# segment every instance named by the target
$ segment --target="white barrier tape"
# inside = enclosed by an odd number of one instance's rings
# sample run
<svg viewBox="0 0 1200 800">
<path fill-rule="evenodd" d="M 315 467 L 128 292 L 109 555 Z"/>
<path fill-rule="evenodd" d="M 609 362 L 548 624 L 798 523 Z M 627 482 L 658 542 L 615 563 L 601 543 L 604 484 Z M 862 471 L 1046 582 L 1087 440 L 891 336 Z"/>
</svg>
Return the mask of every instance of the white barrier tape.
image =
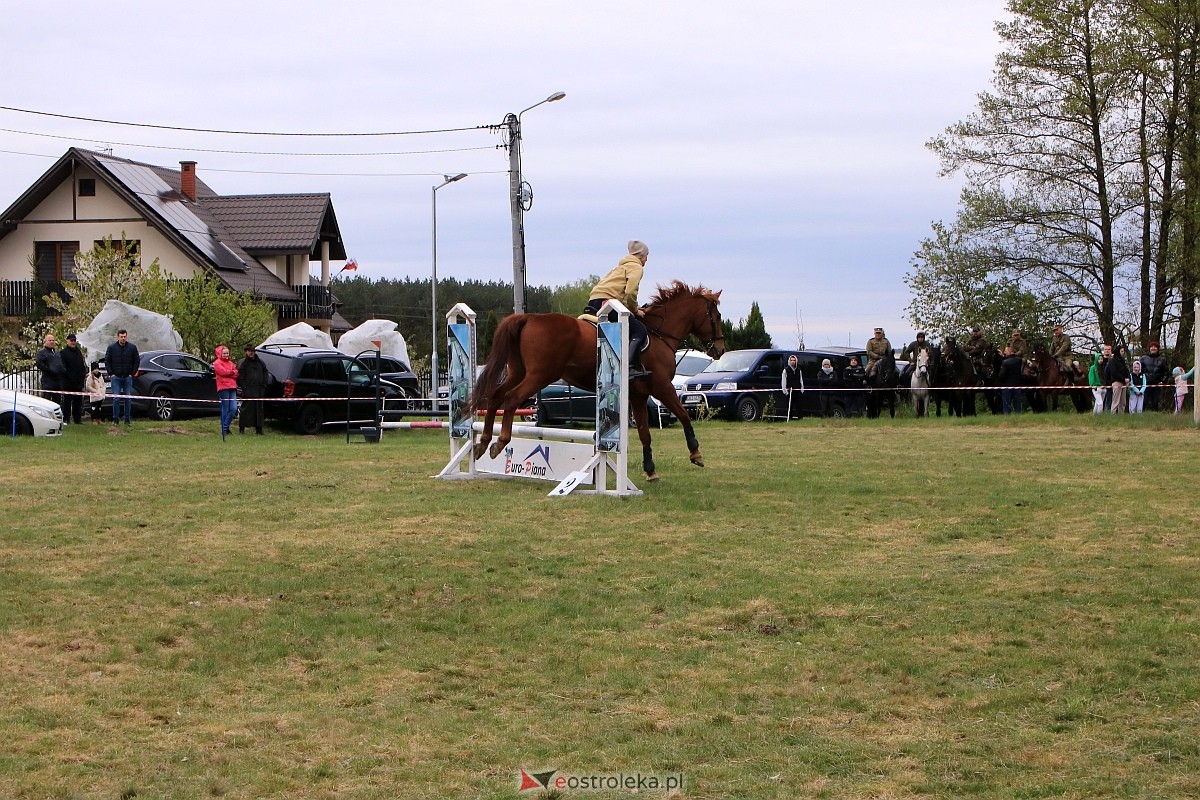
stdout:
<svg viewBox="0 0 1200 800">
<path fill-rule="evenodd" d="M 700 390 L 684 389 L 678 390 L 678 395 L 707 394 L 782 394 L 791 391 L 801 394 L 809 392 L 828 392 L 841 393 L 887 391 L 914 391 L 912 386 L 896 386 L 891 387 L 857 388 L 829 388 L 809 387 L 789 390 L 779 389 L 716 389 Z M 987 391 L 1010 389 L 1032 390 L 1037 389 L 1059 390 L 1111 388 L 1111 384 L 1103 384 L 1099 386 L 1069 385 L 1025 385 L 1007 386 L 987 385 L 923 387 L 927 391 L 953 391 L 964 390 Z M 1146 388 L 1176 387 L 1174 383 L 1168 384 L 1148 384 Z M 1190 388 L 1196 384 L 1187 384 Z M 1132 387 L 1126 384 L 1127 389 Z"/>
<path fill-rule="evenodd" d="M 339 402 L 344 403 L 348 400 L 370 401 L 374 398 L 367 396 L 351 397 L 346 396 L 336 397 L 262 397 L 246 398 L 239 395 L 236 399 L 240 402 Z M 89 398 L 93 395 L 86 391 L 50 390 L 38 389 L 24 392 L 28 394 L 41 395 L 76 395 Z M 211 400 L 195 398 L 181 397 L 170 395 L 161 398 L 179 402 L 185 402 L 191 404 L 220 404 L 220 399 Z M 145 400 L 152 401 L 160 399 L 160 396 L 151 396 L 116 394 L 109 392 L 104 395 L 105 400 L 118 398 L 134 400 Z M 389 401 L 395 403 L 418 400 L 423 398 L 396 398 Z M 388 398 L 383 398 L 384 402 L 389 402 Z"/>
</svg>

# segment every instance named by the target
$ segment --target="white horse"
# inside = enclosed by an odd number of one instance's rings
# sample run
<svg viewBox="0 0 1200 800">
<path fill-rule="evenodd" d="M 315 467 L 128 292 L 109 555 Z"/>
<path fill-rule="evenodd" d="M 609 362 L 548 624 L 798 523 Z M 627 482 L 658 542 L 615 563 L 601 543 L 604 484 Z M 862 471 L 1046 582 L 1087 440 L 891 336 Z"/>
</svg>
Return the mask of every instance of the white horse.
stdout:
<svg viewBox="0 0 1200 800">
<path fill-rule="evenodd" d="M 929 365 L 929 356 L 927 350 L 920 350 L 917 356 L 916 363 L 910 382 L 911 393 L 914 415 L 919 418 L 927 416 L 929 401 L 929 389 L 931 385 Z"/>
</svg>

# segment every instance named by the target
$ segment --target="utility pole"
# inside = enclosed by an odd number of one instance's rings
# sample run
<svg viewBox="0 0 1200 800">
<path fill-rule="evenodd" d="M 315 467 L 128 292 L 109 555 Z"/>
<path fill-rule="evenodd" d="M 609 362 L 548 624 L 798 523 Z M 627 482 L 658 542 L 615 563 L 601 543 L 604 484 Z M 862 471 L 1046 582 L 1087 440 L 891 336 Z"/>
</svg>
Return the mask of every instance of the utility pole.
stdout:
<svg viewBox="0 0 1200 800">
<path fill-rule="evenodd" d="M 516 114 L 509 113 L 502 124 L 507 128 L 510 165 L 510 204 L 512 221 L 513 271 L 514 293 L 514 313 L 526 313 L 526 264 L 523 216 L 531 206 L 533 197 L 531 187 L 523 179 L 521 167 L 521 114 L 544 103 L 558 101 L 566 96 L 564 92 L 557 92 Z"/>
</svg>

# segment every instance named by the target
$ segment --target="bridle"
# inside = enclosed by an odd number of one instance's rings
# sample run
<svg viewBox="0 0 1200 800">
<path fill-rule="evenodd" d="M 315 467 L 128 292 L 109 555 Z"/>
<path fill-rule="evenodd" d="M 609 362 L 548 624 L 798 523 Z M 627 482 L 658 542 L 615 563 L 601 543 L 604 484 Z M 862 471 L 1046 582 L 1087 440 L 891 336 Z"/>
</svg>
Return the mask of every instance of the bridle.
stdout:
<svg viewBox="0 0 1200 800">
<path fill-rule="evenodd" d="M 706 352 L 711 352 L 719 341 L 724 350 L 724 341 L 723 328 L 718 320 L 719 316 L 716 307 L 716 302 L 712 300 L 706 300 L 706 309 L 710 334 L 713 334 L 712 338 L 700 341 Z M 651 326 L 644 315 L 643 322 L 648 332 L 660 339 L 674 350 L 678 350 L 679 346 L 690 333 L 679 336 L 665 332 L 659 327 Z M 664 316 L 656 305 L 647 311 L 647 316 L 652 312 L 661 320 L 665 322 L 665 314 Z M 676 341 L 671 345 L 671 339 Z"/>
</svg>

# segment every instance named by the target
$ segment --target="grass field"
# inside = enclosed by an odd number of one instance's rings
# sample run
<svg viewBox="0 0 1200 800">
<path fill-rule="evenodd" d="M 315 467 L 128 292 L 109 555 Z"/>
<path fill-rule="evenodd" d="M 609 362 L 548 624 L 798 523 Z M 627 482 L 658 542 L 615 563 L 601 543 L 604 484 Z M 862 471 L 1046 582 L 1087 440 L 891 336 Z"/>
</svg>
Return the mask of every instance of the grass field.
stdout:
<svg viewBox="0 0 1200 800">
<path fill-rule="evenodd" d="M 1161 416 L 1113 418 L 1062 414 L 1014 419 L 797 422 L 789 425 L 702 423 L 698 428 L 708 468 L 690 467 L 679 429 L 656 432 L 661 480 L 640 498 L 546 497 L 546 482 L 431 481 L 448 456 L 447 439 L 436 431 L 390 433 L 379 446 L 281 433 L 219 441 L 216 420 L 136 427 L 127 435 L 85 425 L 58 440 L 0 441 L 0 798 L 517 798 L 518 772 L 683 774 L 685 798 L 1176 798 L 1200 796 L 1200 556 L 1194 507 L 1200 438 L 1192 424 Z"/>
</svg>

